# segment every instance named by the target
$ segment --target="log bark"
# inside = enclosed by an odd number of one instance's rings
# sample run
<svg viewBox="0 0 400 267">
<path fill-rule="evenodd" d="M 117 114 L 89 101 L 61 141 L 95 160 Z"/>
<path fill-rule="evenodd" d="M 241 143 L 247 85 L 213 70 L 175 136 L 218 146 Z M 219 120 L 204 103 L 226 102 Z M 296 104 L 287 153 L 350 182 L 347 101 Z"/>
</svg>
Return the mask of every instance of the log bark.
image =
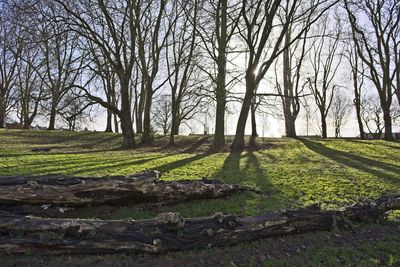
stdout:
<svg viewBox="0 0 400 267">
<path fill-rule="evenodd" d="M 118 204 L 151 202 L 155 203 L 173 201 L 171 202 L 183 201 L 193 199 L 206 199 L 219 198 L 231 195 L 240 191 L 248 189 L 235 184 L 227 184 L 220 180 L 210 180 L 206 179 L 190 181 L 189 180 L 169 181 L 159 181 L 160 173 L 156 171 L 147 171 L 142 173 L 131 175 L 115 177 L 65 177 L 53 176 L 31 177 L 0 177 L 0 204 L 27 204 L 38 205 L 47 204 L 71 206 L 76 206 L 97 205 L 118 203 Z"/>
<path fill-rule="evenodd" d="M 270 237 L 302 233 L 313 231 L 327 231 L 339 228 L 345 228 L 353 223 L 374 221 L 380 218 L 389 210 L 400 209 L 400 196 L 393 197 L 382 197 L 372 203 L 360 203 L 340 211 L 325 211 L 309 208 L 277 213 L 267 213 L 259 216 L 239 218 L 233 215 L 216 214 L 212 217 L 208 217 L 185 219 L 177 213 L 163 213 L 152 219 L 135 221 L 131 220 L 90 220 L 68 219 L 43 219 L 23 217 L 0 211 L 0 249 L 8 253 L 62 254 L 73 253 L 85 254 L 98 253 L 128 252 L 139 253 L 162 253 L 180 250 L 224 245 L 257 240 Z"/>
</svg>

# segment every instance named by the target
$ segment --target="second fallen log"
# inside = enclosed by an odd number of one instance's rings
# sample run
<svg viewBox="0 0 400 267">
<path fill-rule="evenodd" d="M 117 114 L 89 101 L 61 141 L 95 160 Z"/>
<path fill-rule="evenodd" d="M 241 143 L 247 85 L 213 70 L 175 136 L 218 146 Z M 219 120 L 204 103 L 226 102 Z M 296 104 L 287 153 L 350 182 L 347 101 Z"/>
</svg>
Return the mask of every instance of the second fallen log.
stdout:
<svg viewBox="0 0 400 267">
<path fill-rule="evenodd" d="M 167 213 L 159 214 L 156 218 L 144 220 L 92 220 L 41 218 L 22 217 L 5 212 L 0 212 L 0 250 L 7 253 L 62 254 L 76 253 L 81 254 L 90 254 L 124 252 L 133 253 L 163 253 L 172 251 L 192 249 L 214 246 L 220 246 L 243 242 L 256 241 L 264 238 L 317 231 L 325 231 L 337 228 L 343 228 L 354 223 L 375 221 L 383 217 L 387 211 L 400 209 L 400 195 L 390 197 L 382 197 L 372 202 L 362 203 L 340 210 L 334 210 L 302 209 L 272 213 L 272 212 L 250 217 L 240 217 L 218 213 L 211 217 L 184 218 L 178 213 Z"/>
<path fill-rule="evenodd" d="M 159 181 L 160 173 L 157 171 L 147 171 L 137 174 L 124 176 L 110 177 L 66 177 L 54 176 L 32 177 L 0 177 L 0 204 L 26 204 L 35 205 L 50 204 L 64 206 L 74 206 L 95 205 L 120 203 L 142 203 L 151 202 L 155 203 L 170 202 L 178 202 L 193 199 L 208 199 L 219 198 L 231 195 L 245 189 L 236 184 L 229 184 L 225 183 L 220 180 L 210 180 L 206 179 L 189 181 L 190 180 L 166 181 Z"/>
</svg>

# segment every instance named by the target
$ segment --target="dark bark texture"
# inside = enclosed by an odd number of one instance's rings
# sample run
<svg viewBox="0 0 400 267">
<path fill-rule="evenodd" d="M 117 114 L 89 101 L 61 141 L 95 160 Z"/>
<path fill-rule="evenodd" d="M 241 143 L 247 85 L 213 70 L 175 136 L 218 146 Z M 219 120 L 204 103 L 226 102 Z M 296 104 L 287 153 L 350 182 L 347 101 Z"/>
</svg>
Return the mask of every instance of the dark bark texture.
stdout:
<svg viewBox="0 0 400 267">
<path fill-rule="evenodd" d="M 49 204 L 67 206 L 77 206 L 111 204 L 116 203 L 173 202 L 195 199 L 208 199 L 224 197 L 246 189 L 235 184 L 227 184 L 219 180 L 210 180 L 204 179 L 191 181 L 187 180 L 169 181 L 159 181 L 160 175 L 158 171 L 147 171 L 142 173 L 131 175 L 115 177 L 60 177 L 54 176 L 32 177 L 0 177 L 0 204 L 25 204 L 36 205 Z"/>
<path fill-rule="evenodd" d="M 270 237 L 303 233 L 313 231 L 328 231 L 334 229 L 344 229 L 353 227 L 353 223 L 375 221 L 381 218 L 387 211 L 400 209 L 400 196 L 394 197 L 382 197 L 373 202 L 367 203 L 359 203 L 340 211 L 325 211 L 314 208 L 310 208 L 274 213 L 268 213 L 252 217 L 240 217 L 218 213 L 211 217 L 206 217 L 185 219 L 178 213 L 163 213 L 152 219 L 133 221 L 135 220 L 90 220 L 68 219 L 42 219 L 27 217 L 23 217 L 5 212 L 0 212 L 0 249 L 8 253 L 63 254 L 77 253 L 82 254 L 126 252 L 141 253 L 163 253 L 171 251 L 226 245 L 257 240 Z"/>
</svg>

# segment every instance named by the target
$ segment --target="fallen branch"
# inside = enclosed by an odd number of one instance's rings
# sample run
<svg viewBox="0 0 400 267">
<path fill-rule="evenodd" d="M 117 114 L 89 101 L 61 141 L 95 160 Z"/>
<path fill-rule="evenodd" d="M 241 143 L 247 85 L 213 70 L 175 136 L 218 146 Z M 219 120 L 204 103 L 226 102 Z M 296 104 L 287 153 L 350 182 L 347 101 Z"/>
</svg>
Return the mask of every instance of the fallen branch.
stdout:
<svg viewBox="0 0 400 267">
<path fill-rule="evenodd" d="M 24 204 L 39 205 L 46 204 L 72 206 L 82 206 L 89 205 L 139 203 L 151 202 L 155 203 L 162 202 L 178 202 L 193 199 L 209 199 L 225 197 L 244 190 L 248 189 L 235 184 L 227 184 L 220 180 L 212 180 L 204 179 L 200 180 L 160 181 L 160 173 L 156 171 L 147 171 L 142 173 L 127 176 L 109 177 L 66 177 L 54 176 L 32 177 L 0 177 L 0 204 Z"/>
<path fill-rule="evenodd" d="M 304 209 L 274 213 L 267 213 L 259 216 L 239 218 L 233 215 L 225 215 L 219 213 L 212 217 L 184 219 L 177 213 L 163 213 L 153 219 L 136 221 L 128 220 L 89 220 L 67 219 L 43 219 L 22 217 L 4 212 L 0 213 L 0 248 L 6 253 L 25 253 L 54 254 L 77 253 L 81 254 L 123 252 L 146 253 L 162 253 L 171 251 L 223 245 L 257 240 L 274 236 L 278 236 L 339 228 L 343 228 L 353 223 L 374 221 L 382 217 L 387 211 L 400 209 L 400 196 L 394 197 L 383 197 L 371 203 L 360 203 L 340 211 L 325 211 L 314 209 Z"/>
</svg>

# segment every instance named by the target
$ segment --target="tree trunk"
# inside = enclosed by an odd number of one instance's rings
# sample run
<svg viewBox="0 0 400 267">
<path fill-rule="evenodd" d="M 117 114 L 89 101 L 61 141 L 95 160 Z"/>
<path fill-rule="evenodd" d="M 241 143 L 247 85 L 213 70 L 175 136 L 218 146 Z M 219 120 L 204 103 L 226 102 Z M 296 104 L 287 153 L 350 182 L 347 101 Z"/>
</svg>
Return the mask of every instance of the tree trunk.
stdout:
<svg viewBox="0 0 400 267">
<path fill-rule="evenodd" d="M 394 140 L 392 130 L 392 120 L 390 112 L 390 109 L 385 106 L 385 108 L 383 110 L 384 124 L 385 126 L 384 139 L 388 141 L 392 141 Z"/>
<path fill-rule="evenodd" d="M 115 113 L 114 116 L 114 131 L 115 133 L 119 133 L 119 128 L 118 117 Z"/>
<path fill-rule="evenodd" d="M 137 133 L 142 134 L 143 132 L 143 114 L 145 102 L 146 97 L 146 93 L 144 90 L 144 83 L 141 87 L 141 95 L 139 101 L 138 110 L 136 116 L 136 125 Z M 144 82 L 143 80 L 142 83 Z"/>
<path fill-rule="evenodd" d="M 227 35 L 227 8 L 228 8 L 226 0 L 221 0 L 221 14 L 217 14 L 217 16 L 220 16 L 220 26 L 215 30 L 220 31 L 220 37 L 218 40 L 218 50 L 217 67 L 218 69 L 216 87 L 216 109 L 215 126 L 215 130 L 213 144 L 213 148 L 219 150 L 225 146 L 225 121 L 226 99 L 226 63 Z"/>
<path fill-rule="evenodd" d="M 386 90 L 381 90 L 380 95 L 380 102 L 383 113 L 384 127 L 384 140 L 390 141 L 394 141 L 392 130 L 392 120 L 390 108 L 392 100 L 392 96 L 388 97 L 385 94 Z M 379 119 L 379 115 L 377 115 L 378 117 Z M 390 85 L 385 85 L 388 86 Z"/>
<path fill-rule="evenodd" d="M 105 132 L 112 132 L 112 113 L 108 108 L 107 110 L 107 119 Z"/>
<path fill-rule="evenodd" d="M 112 177 L 69 177 L 51 176 L 29 177 L 0 177 L 0 204 L 8 204 L 12 205 L 21 204 L 39 205 L 46 204 L 69 206 L 80 206 L 110 204 L 133 203 L 144 203 L 148 202 L 157 203 L 186 201 L 192 199 L 209 199 L 225 197 L 248 189 L 234 184 L 226 184 L 219 180 L 206 180 L 208 179 L 190 181 L 186 180 L 176 181 L 159 181 L 160 175 L 158 171 L 148 171 L 141 173 L 132 175 Z"/>
<path fill-rule="evenodd" d="M 67 219 L 43 219 L 17 216 L 3 211 L 0 217 L 0 231 L 3 235 L 0 241 L 0 249 L 6 253 L 55 254 L 93 254 L 122 252 L 137 253 L 163 253 L 182 250 L 231 245 L 241 242 L 249 242 L 271 237 L 297 234 L 315 231 L 330 231 L 336 229 L 352 229 L 353 223 L 377 221 L 382 218 L 387 211 L 400 209 L 400 196 L 394 197 L 382 197 L 375 201 L 367 204 L 362 203 L 352 206 L 340 211 L 329 210 L 325 211 L 314 208 L 303 209 L 273 213 L 266 213 L 258 216 L 246 217 L 240 217 L 218 213 L 211 217 L 191 218 L 185 219 L 178 213 L 162 213 L 152 219 L 142 220 L 89 220 Z"/>
<path fill-rule="evenodd" d="M 23 116 L 21 114 L 21 117 L 23 117 L 22 121 L 22 129 L 30 129 L 32 123 L 35 116 L 35 114 L 32 114 L 32 116 L 29 116 L 29 111 L 25 111 Z"/>
<path fill-rule="evenodd" d="M 398 67 L 397 66 L 396 79 L 397 83 L 396 84 L 396 88 L 395 92 L 397 96 L 398 103 L 400 106 L 400 66 L 399 68 L 400 64 L 400 55 L 398 55 L 398 58 L 396 64 Z"/>
<path fill-rule="evenodd" d="M 49 122 L 48 130 L 55 130 L 56 113 L 56 105 L 53 100 L 53 103 L 51 104 L 51 108 Z"/>
<path fill-rule="evenodd" d="M 323 116 L 321 120 L 322 134 L 322 138 L 325 139 L 327 138 L 327 129 L 326 118 L 324 117 Z"/>
<path fill-rule="evenodd" d="M 256 147 L 256 137 L 258 137 L 257 129 L 256 116 L 256 106 L 254 96 L 253 99 L 251 106 L 251 119 L 252 133 L 249 142 L 249 146 L 252 147 Z"/>
<path fill-rule="evenodd" d="M 225 89 L 220 90 L 219 94 L 218 91 L 218 87 L 217 89 L 217 96 L 215 124 L 215 130 L 213 144 L 213 148 L 218 150 L 224 148 L 225 146 L 225 116 L 226 104 Z"/>
<path fill-rule="evenodd" d="M 171 128 L 169 140 L 169 145 L 175 145 L 175 136 L 177 132 L 178 117 L 177 110 L 179 109 L 179 105 L 176 101 L 175 97 L 174 96 L 175 93 L 173 89 L 172 96 L 173 94 L 171 103 L 172 107 L 171 113 L 172 117 L 171 122 Z"/>
<path fill-rule="evenodd" d="M 174 128 L 172 125 L 174 124 L 171 124 L 171 129 L 169 139 L 169 145 L 173 146 L 174 144 L 175 146 L 175 135 L 173 130 Z"/>
<path fill-rule="evenodd" d="M 296 132 L 295 121 L 299 110 L 295 110 L 295 101 L 296 101 L 294 93 L 294 86 L 292 79 L 292 58 L 293 56 L 290 49 L 286 49 L 283 53 L 283 86 L 284 95 L 282 98 L 283 109 L 285 122 L 285 132 L 287 137 L 292 138 L 297 138 Z M 290 29 L 285 35 L 285 46 L 289 46 L 291 39 L 291 34 Z M 291 110 L 293 106 L 293 111 Z"/>
<path fill-rule="evenodd" d="M 295 118 L 292 116 L 288 114 L 286 114 L 285 119 L 285 124 L 286 136 L 290 138 L 297 138 L 297 136 L 295 124 Z"/>
<path fill-rule="evenodd" d="M 320 110 L 321 120 L 321 124 L 322 138 L 325 139 L 327 138 L 327 126 L 325 112 L 324 110 Z"/>
<path fill-rule="evenodd" d="M 24 121 L 22 128 L 23 129 L 27 130 L 30 129 L 31 125 L 32 124 L 27 123 L 29 122 Z"/>
<path fill-rule="evenodd" d="M 135 144 L 134 137 L 134 132 L 132 127 L 132 123 L 130 117 L 130 111 L 128 116 L 125 112 L 122 116 L 120 116 L 121 123 L 122 137 L 123 135 L 122 148 L 125 149 L 130 149 L 134 148 Z"/>
<path fill-rule="evenodd" d="M 335 137 L 336 139 L 340 138 L 340 129 L 337 125 L 337 127 L 335 127 Z"/>
<path fill-rule="evenodd" d="M 121 120 L 121 128 L 123 137 L 122 146 L 123 149 L 130 149 L 134 148 L 135 144 L 135 138 L 132 123 L 131 113 L 131 109 L 129 93 L 129 87 L 130 77 L 120 77 L 121 85 L 121 115 L 119 116 Z"/>
<path fill-rule="evenodd" d="M 181 121 L 179 117 L 180 115 L 178 114 L 176 122 L 175 129 L 174 131 L 175 135 L 179 135 L 179 132 L 181 131 L 179 131 L 181 123 Z"/>
<path fill-rule="evenodd" d="M 235 135 L 234 140 L 231 147 L 234 150 L 243 150 L 245 147 L 245 130 L 248 116 L 252 100 L 253 94 L 257 87 L 255 82 L 255 78 L 254 69 L 250 68 L 246 74 L 246 91 L 238 121 Z"/>
<path fill-rule="evenodd" d="M 146 96 L 144 109 L 143 128 L 141 143 L 147 145 L 152 144 L 153 140 L 153 136 L 151 128 L 151 115 L 152 95 L 152 87 L 151 83 L 150 83 L 146 85 Z"/>
<path fill-rule="evenodd" d="M 361 105 L 359 97 L 358 96 L 358 100 L 357 97 L 355 101 L 356 113 L 358 124 L 360 135 L 360 139 L 363 140 L 365 139 L 365 133 L 362 119 L 361 110 Z"/>
<path fill-rule="evenodd" d="M 6 115 L 5 106 L 1 98 L 0 99 L 0 128 L 5 128 L 6 126 Z"/>
<path fill-rule="evenodd" d="M 365 139 L 365 134 L 362 117 L 361 112 L 361 88 L 358 83 L 358 66 L 356 65 L 356 68 L 352 70 L 353 76 L 354 95 L 355 97 L 354 102 L 353 100 L 356 109 L 356 113 L 358 124 L 360 135 L 360 139 L 363 140 Z M 356 60 L 355 64 L 359 64 L 358 63 L 358 60 Z"/>
</svg>

